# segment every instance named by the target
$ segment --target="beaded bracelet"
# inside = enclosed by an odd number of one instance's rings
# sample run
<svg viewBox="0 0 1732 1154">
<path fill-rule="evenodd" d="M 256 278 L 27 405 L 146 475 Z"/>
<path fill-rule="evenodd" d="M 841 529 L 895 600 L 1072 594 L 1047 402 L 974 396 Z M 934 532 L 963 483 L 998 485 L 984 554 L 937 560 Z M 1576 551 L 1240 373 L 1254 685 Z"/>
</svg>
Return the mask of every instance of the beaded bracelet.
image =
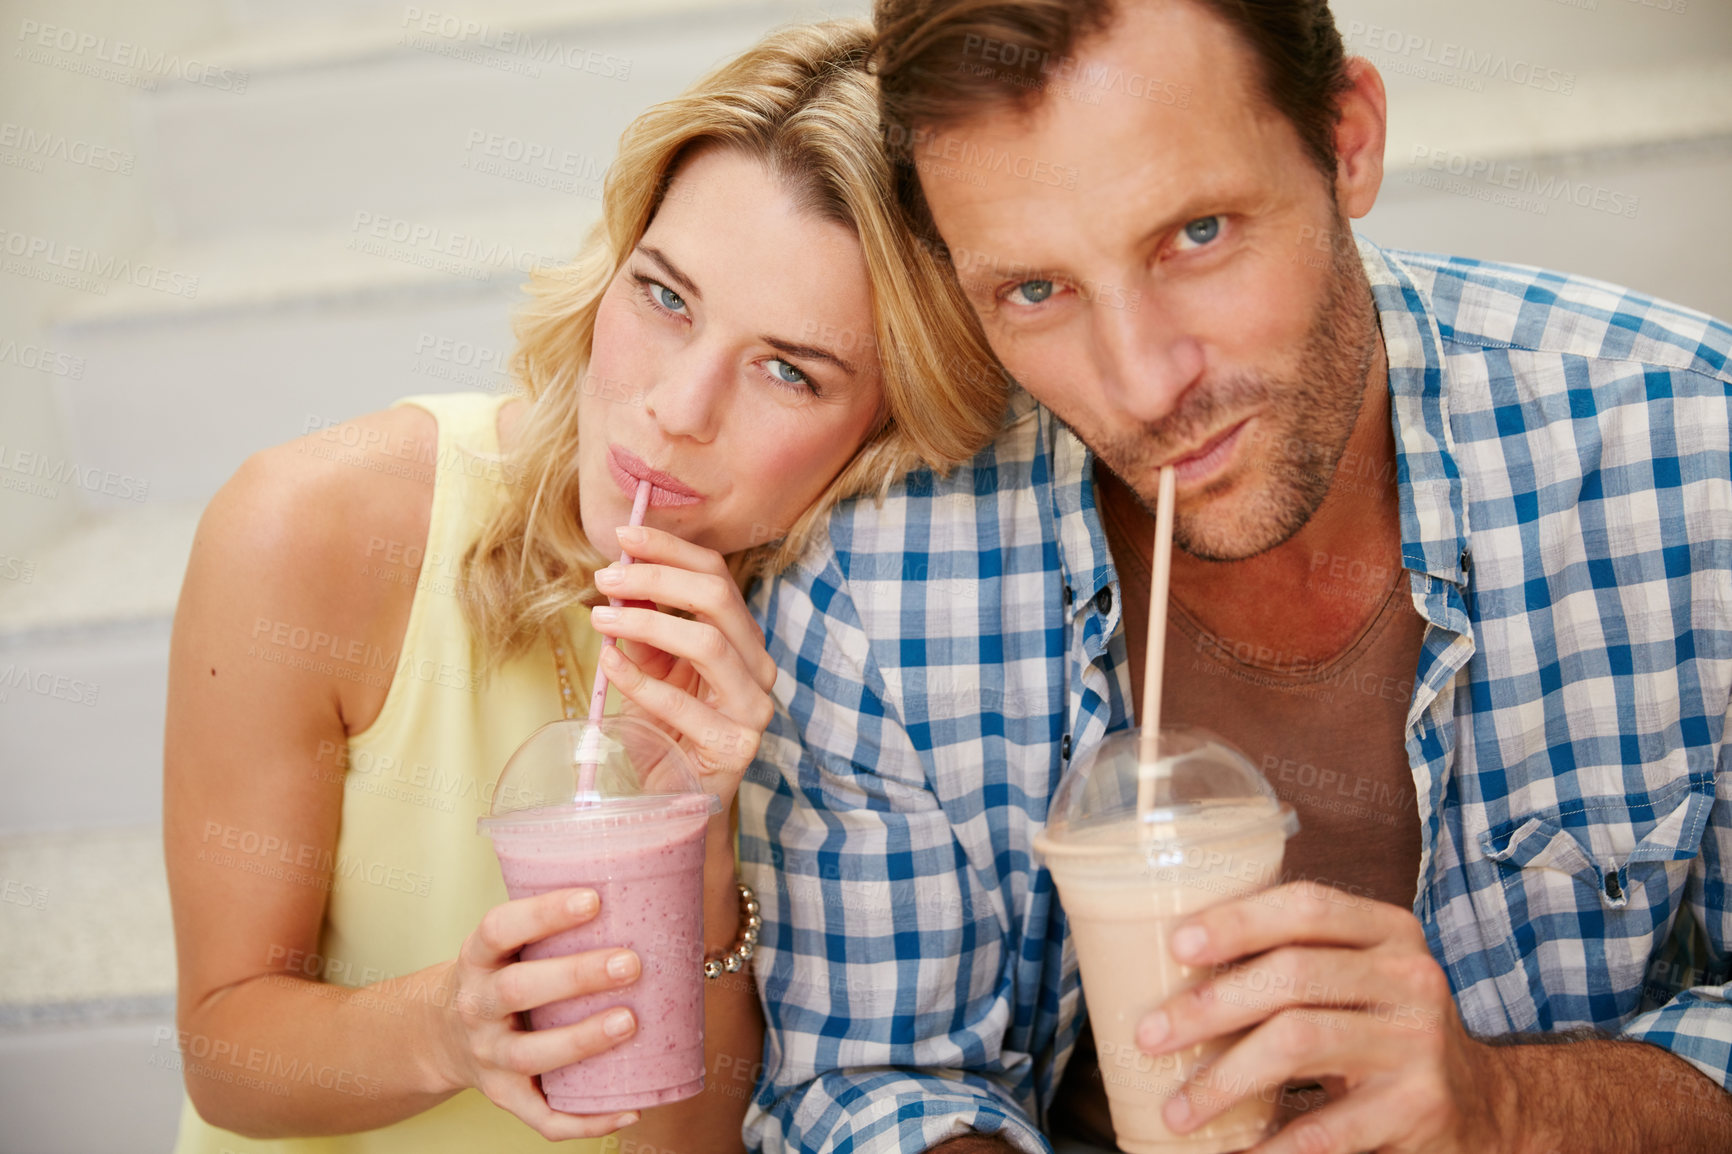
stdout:
<svg viewBox="0 0 1732 1154">
<path fill-rule="evenodd" d="M 705 979 L 717 979 L 725 973 L 738 973 L 753 959 L 762 923 L 759 903 L 752 888 L 743 882 L 737 882 L 741 924 L 739 935 L 731 948 L 718 958 L 706 959 L 702 965 Z"/>
</svg>

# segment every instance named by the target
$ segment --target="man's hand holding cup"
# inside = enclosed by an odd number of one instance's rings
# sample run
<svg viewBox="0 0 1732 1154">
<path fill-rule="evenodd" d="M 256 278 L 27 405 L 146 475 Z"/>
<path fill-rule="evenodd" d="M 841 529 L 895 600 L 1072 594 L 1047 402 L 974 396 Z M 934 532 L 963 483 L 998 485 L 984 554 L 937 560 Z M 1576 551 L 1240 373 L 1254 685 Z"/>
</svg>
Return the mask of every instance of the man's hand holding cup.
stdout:
<svg viewBox="0 0 1732 1154">
<path fill-rule="evenodd" d="M 1146 1053 L 1160 1055 L 1249 1030 L 1211 1065 L 1199 1068 L 1166 1106 L 1163 1119 L 1175 1132 L 1189 1132 L 1244 1098 L 1298 1083 L 1320 1081 L 1331 1101 L 1255 1147 L 1256 1154 L 1341 1154 L 1370 1150 L 1432 1153 L 1496 1151 L 1510 1088 L 1497 1048 L 1473 1040 L 1460 1022 L 1446 975 L 1430 954 L 1420 923 L 1409 911 L 1303 880 L 1211 907 L 1192 917 L 1173 934 L 1171 952 L 1182 965 L 1213 968 L 1211 978 L 1165 1001 L 1140 1021 L 1135 1042 Z"/>
</svg>

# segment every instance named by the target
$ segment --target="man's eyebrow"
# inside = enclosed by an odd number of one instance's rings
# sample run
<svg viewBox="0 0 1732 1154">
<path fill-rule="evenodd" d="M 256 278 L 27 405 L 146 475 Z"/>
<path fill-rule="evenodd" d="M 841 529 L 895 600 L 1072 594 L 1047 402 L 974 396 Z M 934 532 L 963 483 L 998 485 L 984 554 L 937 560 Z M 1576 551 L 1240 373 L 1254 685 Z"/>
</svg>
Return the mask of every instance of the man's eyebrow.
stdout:
<svg viewBox="0 0 1732 1154">
<path fill-rule="evenodd" d="M 1001 282 L 1023 283 L 1029 281 L 1062 279 L 1063 275 L 1053 267 L 1044 267 L 1025 262 L 1007 261 L 995 255 L 971 254 L 976 258 L 985 256 L 985 261 L 971 259 L 966 270 L 952 262 L 952 269 L 958 283 L 966 295 L 994 296 L 993 290 Z"/>
<path fill-rule="evenodd" d="M 1135 241 L 1137 249 L 1145 249 L 1164 233 L 1173 232 L 1196 220 L 1212 215 L 1226 215 L 1243 206 L 1246 196 L 1242 186 L 1231 181 L 1218 179 L 1187 189 L 1187 194 L 1178 200 L 1143 234 Z"/>
<path fill-rule="evenodd" d="M 759 338 L 778 351 L 791 356 L 796 356 L 828 362 L 835 365 L 849 375 L 854 375 L 857 371 L 855 366 L 834 353 L 820 347 L 791 342 L 768 336 Z"/>
<path fill-rule="evenodd" d="M 701 293 L 693 281 L 687 276 L 660 250 L 650 245 L 639 242 L 638 250 L 652 258 L 683 293 L 694 300 L 702 301 Z"/>
</svg>

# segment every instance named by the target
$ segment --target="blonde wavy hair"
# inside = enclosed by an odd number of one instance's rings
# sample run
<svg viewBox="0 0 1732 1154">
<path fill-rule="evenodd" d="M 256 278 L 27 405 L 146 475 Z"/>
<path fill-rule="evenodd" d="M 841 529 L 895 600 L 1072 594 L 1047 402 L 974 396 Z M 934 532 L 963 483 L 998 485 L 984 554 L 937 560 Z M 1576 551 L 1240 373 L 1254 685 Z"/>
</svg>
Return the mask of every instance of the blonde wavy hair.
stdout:
<svg viewBox="0 0 1732 1154">
<path fill-rule="evenodd" d="M 591 575 L 609 562 L 584 535 L 579 512 L 578 417 L 598 309 L 604 292 L 644 235 L 680 164 L 700 148 L 733 148 L 761 162 L 803 210 L 850 228 L 862 245 L 868 272 L 884 399 L 882 420 L 846 467 L 788 532 L 728 558 L 740 582 L 785 569 L 821 532 L 828 513 L 839 499 L 886 489 L 896 478 L 921 465 L 945 472 L 982 448 L 999 428 L 1009 384 L 940 253 L 916 240 L 897 209 L 894 172 L 881 138 L 876 81 L 865 69 L 874 32 L 866 21 L 841 20 L 784 28 L 706 76 L 679 97 L 650 108 L 629 125 L 605 182 L 602 216 L 571 265 L 532 275 L 527 290 L 533 301 L 516 317 L 513 373 L 531 401 L 509 461 L 518 480 L 464 559 L 464 612 L 489 666 L 524 648 L 569 604 L 600 602 Z"/>
</svg>

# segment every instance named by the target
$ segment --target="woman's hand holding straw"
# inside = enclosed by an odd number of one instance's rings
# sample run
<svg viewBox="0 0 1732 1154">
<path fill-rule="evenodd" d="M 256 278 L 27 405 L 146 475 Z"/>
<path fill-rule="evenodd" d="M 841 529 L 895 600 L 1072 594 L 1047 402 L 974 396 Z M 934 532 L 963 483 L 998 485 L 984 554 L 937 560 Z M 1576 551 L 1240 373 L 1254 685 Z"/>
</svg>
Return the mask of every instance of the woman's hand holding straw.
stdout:
<svg viewBox="0 0 1732 1154">
<path fill-rule="evenodd" d="M 706 790 L 729 802 L 774 715 L 773 689 L 778 668 L 765 649 L 763 633 L 746 606 L 742 592 L 722 553 L 656 528 L 621 526 L 618 531 L 620 545 L 634 557 L 633 565 L 611 565 L 596 573 L 597 588 L 621 600 L 621 607 L 597 606 L 591 613 L 592 628 L 622 644 L 601 650 L 602 668 L 623 701 L 623 712 L 643 717 L 676 736 L 703 776 Z"/>
</svg>

